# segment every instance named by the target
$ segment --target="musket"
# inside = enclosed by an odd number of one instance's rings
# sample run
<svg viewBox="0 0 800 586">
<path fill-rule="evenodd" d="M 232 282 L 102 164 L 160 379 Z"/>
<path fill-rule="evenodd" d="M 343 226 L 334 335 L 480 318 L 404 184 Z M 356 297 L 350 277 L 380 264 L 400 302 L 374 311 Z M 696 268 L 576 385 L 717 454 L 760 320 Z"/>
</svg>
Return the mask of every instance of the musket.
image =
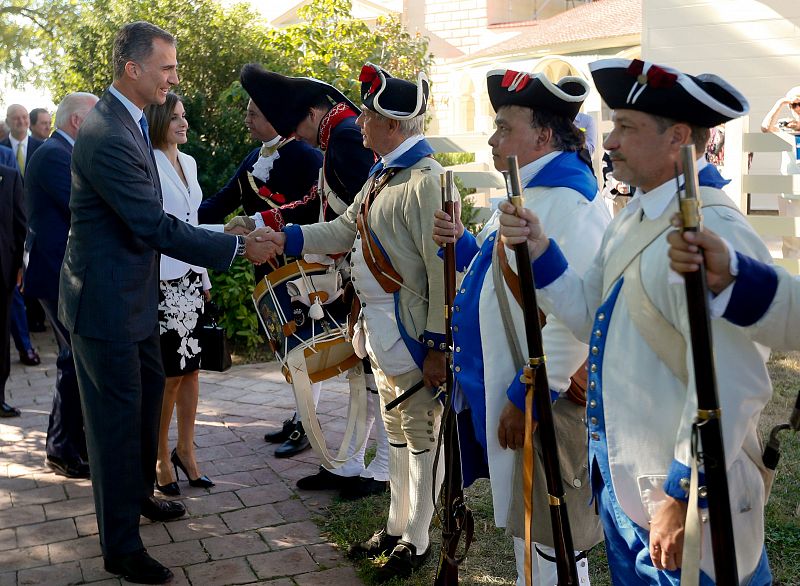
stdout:
<svg viewBox="0 0 800 586">
<path fill-rule="evenodd" d="M 453 243 L 447 243 L 444 248 L 444 298 L 446 358 L 445 406 L 442 418 L 442 429 L 439 442 L 444 441 L 444 450 L 443 513 L 440 517 L 442 532 L 442 542 L 437 570 L 434 583 L 435 586 L 453 586 L 458 584 L 458 568 L 465 558 L 472 540 L 474 527 L 472 514 L 464 499 L 460 449 L 455 411 L 453 405 L 454 377 L 452 367 L 453 342 L 451 325 L 453 304 L 455 296 L 456 270 L 455 247 Z M 454 214 L 453 179 L 453 171 L 448 171 L 442 176 L 442 208 L 452 219 Z M 458 556 L 458 547 L 462 532 L 466 535 L 463 555 Z M 438 462 L 439 444 L 434 467 L 434 481 Z"/>
<path fill-rule="evenodd" d="M 704 468 L 715 577 L 716 584 L 739 585 L 725 456 L 721 424 L 721 415 L 715 371 L 705 266 L 701 262 L 699 271 L 684 274 L 685 286 L 697 399 L 697 411 L 692 431 L 693 458 Z M 680 208 L 683 221 L 683 231 L 700 231 L 702 223 L 700 209 L 698 177 L 696 170 L 695 145 L 683 145 L 680 150 L 686 189 L 680 200 Z M 705 487 L 698 487 L 701 495 Z"/>
<path fill-rule="evenodd" d="M 526 386 L 525 405 L 525 433 L 523 453 L 523 497 L 525 512 L 525 581 L 527 586 L 532 586 L 532 563 L 533 525 L 532 521 L 535 453 L 534 448 L 534 425 L 533 412 L 535 403 L 538 419 L 538 427 L 551 521 L 559 586 L 575 586 L 579 584 L 572 537 L 568 516 L 557 446 L 548 379 L 546 370 L 541 327 L 532 269 L 527 243 L 514 245 L 521 295 L 528 354 L 528 362 L 523 371 L 523 378 Z M 509 200 L 518 210 L 524 207 L 517 156 L 508 156 L 508 170 L 505 174 Z"/>
</svg>

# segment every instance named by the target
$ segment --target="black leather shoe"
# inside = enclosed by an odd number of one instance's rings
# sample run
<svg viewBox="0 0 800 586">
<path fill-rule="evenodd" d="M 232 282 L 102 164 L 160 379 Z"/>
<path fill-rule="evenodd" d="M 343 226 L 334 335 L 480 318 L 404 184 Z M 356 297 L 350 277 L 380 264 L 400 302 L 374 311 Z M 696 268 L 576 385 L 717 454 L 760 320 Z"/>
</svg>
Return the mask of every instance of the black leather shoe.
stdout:
<svg viewBox="0 0 800 586">
<path fill-rule="evenodd" d="M 19 351 L 20 362 L 25 365 L 32 366 L 39 365 L 41 361 L 39 356 L 37 352 L 32 348 L 25 351 Z"/>
<path fill-rule="evenodd" d="M 299 479 L 296 484 L 299 489 L 306 490 L 342 490 L 359 481 L 361 477 L 346 477 L 334 474 L 320 465 L 319 470 L 316 474 Z"/>
<path fill-rule="evenodd" d="M 0 404 L 0 417 L 7 418 L 12 417 L 16 417 L 21 415 L 21 411 L 18 409 L 11 406 L 4 402 Z"/>
<path fill-rule="evenodd" d="M 375 581 L 380 583 L 388 581 L 395 577 L 406 578 L 423 565 L 427 559 L 430 553 L 430 546 L 420 555 L 416 555 L 416 547 L 412 544 L 400 539 L 385 564 L 378 569 L 374 577 Z"/>
<path fill-rule="evenodd" d="M 159 485 L 156 481 L 155 487 L 158 491 L 167 496 L 178 496 L 181 494 L 179 486 L 176 482 L 171 482 L 164 485 Z"/>
<path fill-rule="evenodd" d="M 270 443 L 275 443 L 279 444 L 284 442 L 289 439 L 290 435 L 298 425 L 296 412 L 291 418 L 283 421 L 282 425 L 282 429 L 274 432 L 266 433 L 264 437 L 265 442 Z"/>
<path fill-rule="evenodd" d="M 301 422 L 298 422 L 295 429 L 291 433 L 286 441 L 285 441 L 275 450 L 275 458 L 287 458 L 293 456 L 302 452 L 310 447 L 310 441 L 305 433 Z"/>
<path fill-rule="evenodd" d="M 58 475 L 64 476 L 70 478 L 90 478 L 90 469 L 88 464 L 80 460 L 74 461 L 67 461 L 54 456 L 46 456 L 45 461 L 45 465 Z"/>
<path fill-rule="evenodd" d="M 363 478 L 359 477 L 357 481 L 349 484 L 340 491 L 340 498 L 351 501 L 377 494 L 382 494 L 388 490 L 388 481 L 378 481 L 371 478 Z"/>
<path fill-rule="evenodd" d="M 118 556 L 109 556 L 104 559 L 105 570 L 110 573 L 123 576 L 128 582 L 144 584 L 164 584 L 172 581 L 173 572 L 148 555 L 145 549 L 135 553 Z"/>
<path fill-rule="evenodd" d="M 366 541 L 352 544 L 349 548 L 346 556 L 352 560 L 368 557 L 375 557 L 387 552 L 392 552 L 400 540 L 400 536 L 395 536 L 389 535 L 385 528 L 378 531 Z"/>
<path fill-rule="evenodd" d="M 183 504 L 175 501 L 166 501 L 159 499 L 154 496 L 151 496 L 142 502 L 141 511 L 141 515 L 152 521 L 169 521 L 183 516 L 186 512 Z"/>
</svg>

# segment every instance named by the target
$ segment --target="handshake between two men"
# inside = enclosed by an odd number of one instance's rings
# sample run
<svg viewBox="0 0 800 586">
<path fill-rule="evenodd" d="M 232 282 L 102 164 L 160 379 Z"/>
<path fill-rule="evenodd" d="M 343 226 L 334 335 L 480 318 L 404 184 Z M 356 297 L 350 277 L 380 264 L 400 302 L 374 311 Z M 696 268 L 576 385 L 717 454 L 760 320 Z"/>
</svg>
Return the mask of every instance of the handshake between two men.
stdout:
<svg viewBox="0 0 800 586">
<path fill-rule="evenodd" d="M 257 266 L 274 260 L 276 256 L 282 254 L 286 237 L 282 232 L 275 232 L 269 227 L 256 227 L 254 220 L 246 216 L 236 216 L 225 225 L 224 231 L 228 234 L 244 236 L 246 241 L 245 257 Z"/>
</svg>

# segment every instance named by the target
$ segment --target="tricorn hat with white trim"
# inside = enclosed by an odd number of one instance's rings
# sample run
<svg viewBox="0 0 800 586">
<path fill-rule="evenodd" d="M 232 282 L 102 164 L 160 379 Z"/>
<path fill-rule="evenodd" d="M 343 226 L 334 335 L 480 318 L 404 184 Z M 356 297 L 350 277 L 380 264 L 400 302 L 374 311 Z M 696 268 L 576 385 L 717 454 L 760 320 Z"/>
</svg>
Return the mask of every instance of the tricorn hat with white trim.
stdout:
<svg viewBox="0 0 800 586">
<path fill-rule="evenodd" d="M 541 73 L 534 74 L 506 69 L 499 69 L 487 72 L 487 89 L 492 106 L 496 112 L 504 106 L 518 106 L 549 111 L 566 116 L 571 120 L 576 116 L 583 102 L 589 94 L 590 89 L 588 83 L 583 78 L 571 76 L 565 77 L 554 84 Z"/>
<path fill-rule="evenodd" d="M 398 120 L 405 120 L 413 118 L 425 112 L 429 95 L 429 80 L 423 71 L 418 74 L 417 83 L 395 78 L 383 69 L 371 63 L 366 63 L 362 68 L 359 78 L 361 85 L 361 98 L 365 107 L 386 117 Z"/>
<path fill-rule="evenodd" d="M 688 75 L 672 68 L 643 61 L 614 58 L 601 60 L 589 64 L 592 77 L 600 95 L 610 108 L 636 110 L 703 127 L 710 128 L 746 114 L 749 109 L 749 103 L 741 93 L 721 78 L 713 74 Z"/>
<path fill-rule="evenodd" d="M 309 77 L 291 77 L 267 70 L 260 65 L 250 63 L 243 67 L 240 76 L 242 86 L 270 123 L 281 136 L 288 137 L 294 133 L 298 125 L 308 113 L 309 108 L 323 97 L 327 97 L 331 104 L 346 102 L 356 113 L 360 110 L 341 92 L 328 83 Z"/>
</svg>

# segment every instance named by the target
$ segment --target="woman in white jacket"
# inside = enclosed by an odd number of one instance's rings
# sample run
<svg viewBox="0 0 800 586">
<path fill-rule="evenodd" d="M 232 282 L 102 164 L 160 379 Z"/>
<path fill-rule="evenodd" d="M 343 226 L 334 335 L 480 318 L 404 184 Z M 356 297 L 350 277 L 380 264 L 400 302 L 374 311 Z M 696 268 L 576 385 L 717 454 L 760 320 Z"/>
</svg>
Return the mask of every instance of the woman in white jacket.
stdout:
<svg viewBox="0 0 800 586">
<path fill-rule="evenodd" d="M 160 263 L 159 318 L 162 357 L 166 376 L 160 423 L 158 454 L 156 469 L 156 488 L 165 495 L 175 496 L 180 494 L 177 470 L 181 469 L 193 487 L 208 488 L 215 485 L 208 477 L 201 474 L 196 463 L 194 448 L 194 429 L 199 390 L 200 345 L 199 341 L 200 321 L 205 302 L 210 300 L 210 283 L 206 269 L 162 255 Z M 150 106 L 146 109 L 151 143 L 153 147 L 162 189 L 164 212 L 193 225 L 198 225 L 197 211 L 202 199 L 202 192 L 198 183 L 196 162 L 192 157 L 179 151 L 177 146 L 187 142 L 188 123 L 181 97 L 169 92 L 165 104 Z M 176 448 L 169 452 L 168 435 L 173 409 L 177 405 L 178 438 Z M 207 226 L 211 229 L 222 230 L 222 226 Z M 170 462 L 175 470 L 173 477 Z"/>
</svg>

